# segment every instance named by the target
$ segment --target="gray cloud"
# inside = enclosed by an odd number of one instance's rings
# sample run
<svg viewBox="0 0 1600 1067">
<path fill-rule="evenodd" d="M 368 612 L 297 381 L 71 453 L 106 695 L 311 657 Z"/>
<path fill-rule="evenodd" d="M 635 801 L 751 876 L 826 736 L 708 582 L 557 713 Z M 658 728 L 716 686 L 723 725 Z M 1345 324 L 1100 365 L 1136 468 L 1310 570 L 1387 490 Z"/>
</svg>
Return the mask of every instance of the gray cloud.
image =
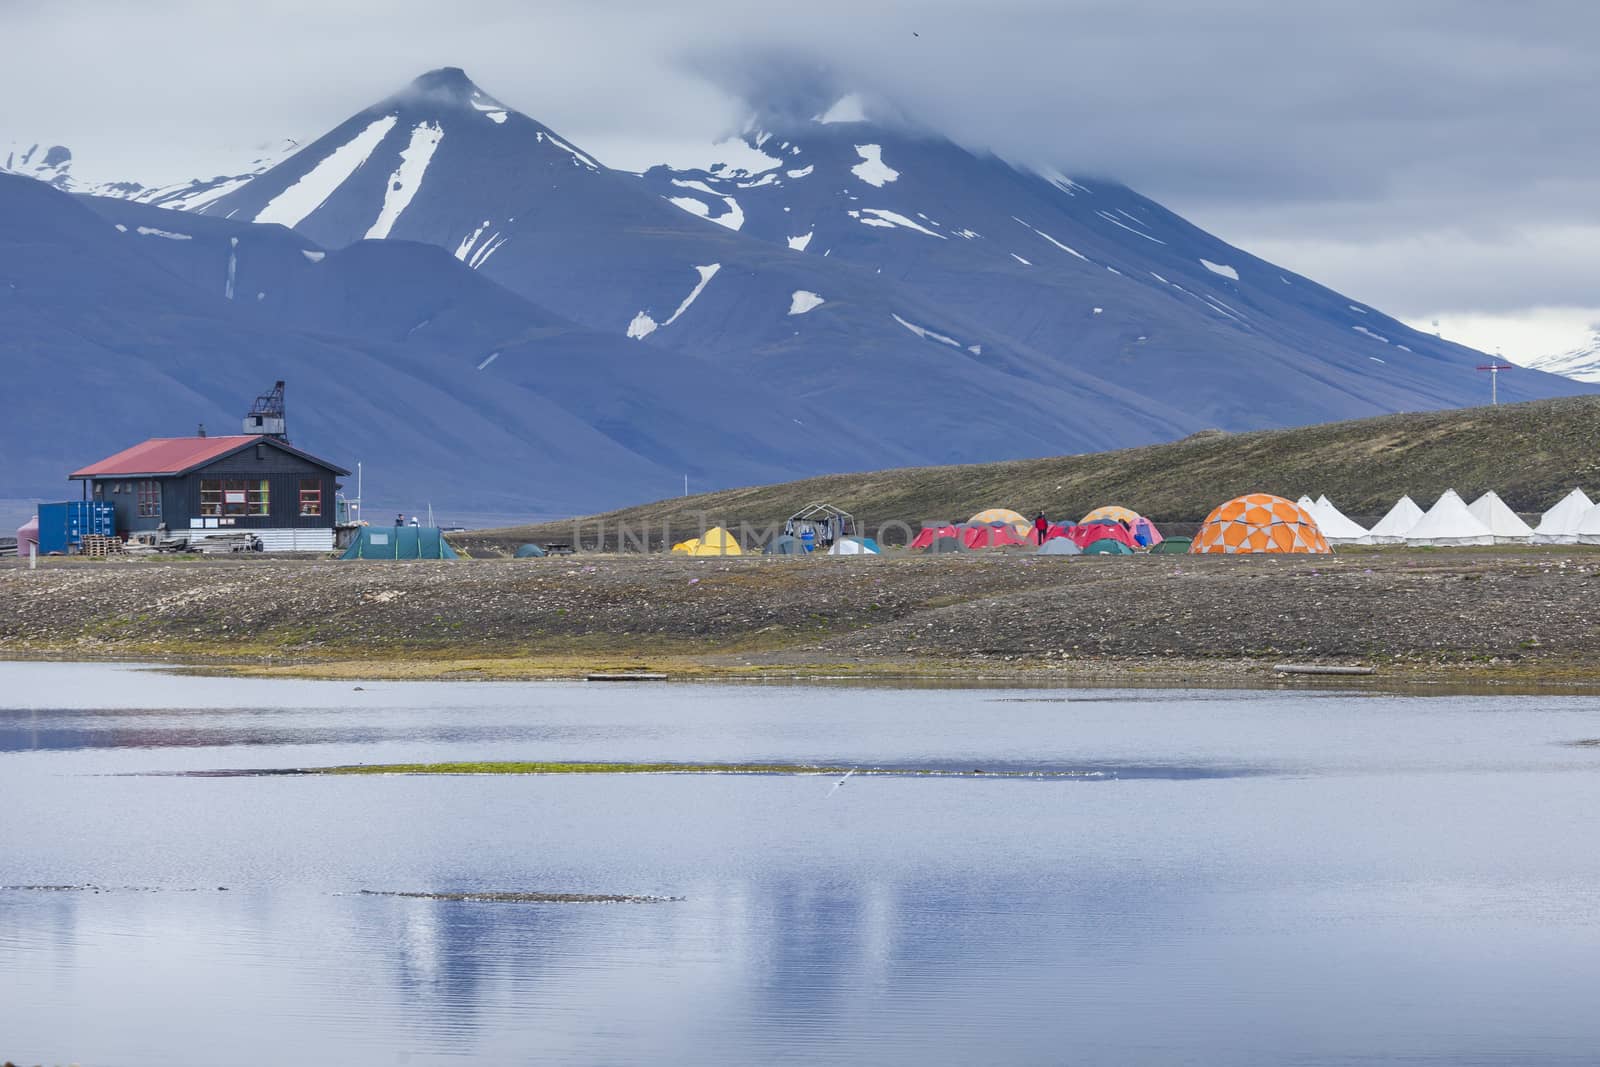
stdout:
<svg viewBox="0 0 1600 1067">
<path fill-rule="evenodd" d="M 1600 224 L 1600 144 L 1594 54 L 1600 39 L 1600 8 L 1586 0 L 1417 0 L 1310 5 L 1249 0 L 1022 0 L 814 1 L 803 6 L 713 0 L 685 3 L 478 0 L 456 9 L 421 0 L 291 0 L 247 7 L 196 1 L 36 3 L 0 3 L 0 33 L 9 43 L 0 96 L 8 101 L 0 142 L 38 137 L 73 145 L 84 167 L 171 178 L 173 166 L 282 135 L 312 136 L 430 67 L 459 64 L 502 101 L 537 116 L 607 159 L 637 167 L 675 144 L 728 132 L 752 104 L 781 115 L 808 115 L 845 89 L 861 91 L 883 111 L 936 128 L 973 147 L 1125 181 L 1236 241 L 1402 313 L 1444 306 L 1507 308 L 1579 300 L 1596 265 L 1590 229 Z"/>
</svg>

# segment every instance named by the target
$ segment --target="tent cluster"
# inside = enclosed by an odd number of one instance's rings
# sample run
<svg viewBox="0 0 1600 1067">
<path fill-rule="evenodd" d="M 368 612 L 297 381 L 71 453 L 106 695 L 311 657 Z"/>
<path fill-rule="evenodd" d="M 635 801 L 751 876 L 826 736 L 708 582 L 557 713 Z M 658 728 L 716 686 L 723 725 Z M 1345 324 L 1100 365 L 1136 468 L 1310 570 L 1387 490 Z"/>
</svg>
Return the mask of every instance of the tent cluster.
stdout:
<svg viewBox="0 0 1600 1067">
<path fill-rule="evenodd" d="M 1480 546 L 1521 543 L 1600 543 L 1600 509 L 1579 489 L 1575 489 L 1543 515 L 1538 527 L 1531 527 L 1492 490 L 1484 493 L 1468 505 L 1454 489 L 1446 491 L 1425 513 L 1409 496 L 1403 496 L 1369 531 L 1346 517 L 1324 495 L 1315 501 L 1303 496 L 1296 505 L 1313 518 L 1329 544 L 1436 546 Z"/>
<path fill-rule="evenodd" d="M 1079 522 L 1067 524 L 1046 524 L 1042 531 L 1018 512 L 1009 509 L 993 508 L 980 511 L 966 522 L 923 528 L 908 545 L 911 550 L 935 553 L 1003 548 L 1032 548 L 1040 555 L 1125 554 L 1156 549 L 1165 539 L 1151 520 L 1126 507 L 1113 505 L 1094 509 Z"/>
</svg>

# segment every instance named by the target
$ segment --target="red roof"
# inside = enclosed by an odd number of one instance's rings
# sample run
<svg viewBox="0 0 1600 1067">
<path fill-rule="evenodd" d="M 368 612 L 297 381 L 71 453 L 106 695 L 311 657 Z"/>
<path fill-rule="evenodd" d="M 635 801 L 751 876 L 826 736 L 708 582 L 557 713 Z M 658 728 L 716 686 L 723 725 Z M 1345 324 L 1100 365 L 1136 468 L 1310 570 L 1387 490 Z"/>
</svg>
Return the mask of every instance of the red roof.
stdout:
<svg viewBox="0 0 1600 1067">
<path fill-rule="evenodd" d="M 153 438 L 74 472 L 68 478 L 120 477 L 174 475 L 181 474 L 260 441 L 265 441 L 298 455 L 330 467 L 340 474 L 348 473 L 277 440 L 259 435 L 232 435 L 211 437 Z"/>
</svg>

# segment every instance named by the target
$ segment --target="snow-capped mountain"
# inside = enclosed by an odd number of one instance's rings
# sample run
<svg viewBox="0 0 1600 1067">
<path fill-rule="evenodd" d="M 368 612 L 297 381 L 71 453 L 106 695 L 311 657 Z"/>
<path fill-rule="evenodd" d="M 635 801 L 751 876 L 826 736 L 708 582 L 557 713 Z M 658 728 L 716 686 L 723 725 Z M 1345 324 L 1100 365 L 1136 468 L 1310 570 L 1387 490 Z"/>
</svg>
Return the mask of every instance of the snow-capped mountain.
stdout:
<svg viewBox="0 0 1600 1067">
<path fill-rule="evenodd" d="M 1566 352 L 1533 358 L 1525 360 L 1522 365 L 1529 368 L 1563 376 L 1576 381 L 1600 384 L 1600 329 L 1595 329 L 1588 342 Z"/>
<path fill-rule="evenodd" d="M 947 441 L 928 460 L 992 457 L 1141 442 L 1212 426 L 1242 429 L 1474 402 L 1477 353 L 1410 329 L 1391 317 L 1234 248 L 1122 185 L 1030 171 L 927 135 L 873 123 L 844 103 L 812 121 L 750 134 L 749 146 L 771 159 L 765 170 L 650 171 L 642 177 L 610 170 L 574 143 L 489 95 L 458 69 L 437 70 L 350 119 L 288 160 L 202 210 L 290 226 L 330 248 L 375 236 L 435 243 L 515 291 L 590 326 L 741 364 L 752 373 L 789 375 L 808 394 L 827 395 L 844 417 Z M 992 417 L 997 439 L 977 450 L 962 430 L 977 411 Z M 1569 386 L 1530 374 L 1508 390 L 1520 397 L 1551 395 Z"/>
<path fill-rule="evenodd" d="M 71 170 L 72 154 L 64 145 L 46 146 L 38 143 L 24 144 L 13 142 L 7 146 L 0 158 L 0 173 L 9 173 L 32 178 L 63 189 L 70 189 L 72 185 Z"/>
<path fill-rule="evenodd" d="M 0 172 L 32 177 L 67 192 L 153 204 L 175 210 L 195 210 L 203 207 L 277 164 L 298 149 L 298 142 L 286 139 L 256 146 L 246 161 L 228 173 L 181 182 L 150 186 L 128 180 L 98 181 L 85 178 L 74 171 L 74 156 L 68 147 L 13 143 L 0 158 Z"/>
<path fill-rule="evenodd" d="M 422 419 L 455 456 L 448 490 L 479 501 L 517 499 L 504 470 L 531 471 L 542 454 L 538 509 L 586 508 L 636 499 L 673 470 L 708 488 L 832 470 L 999 459 L 1136 445 L 1212 427 L 1240 430 L 1479 402 L 1478 353 L 1437 339 L 1229 245 L 1119 184 L 1035 172 L 932 136 L 874 123 L 844 104 L 815 119 L 751 134 L 744 155 L 765 154 L 771 166 L 634 174 L 610 169 L 576 143 L 489 95 L 457 68 L 434 70 L 255 175 L 241 174 L 185 196 L 81 197 L 100 219 L 119 271 L 154 263 L 206 309 L 180 331 L 149 298 L 120 304 L 120 328 L 173 346 L 210 345 L 211 380 L 261 374 L 264 330 L 285 350 L 309 336 L 328 389 L 388 431 L 394 420 L 373 410 L 372 359 L 401 369 L 393 403 Z M 1508 399 L 1532 399 L 1586 388 L 1554 375 L 1526 372 L 1501 383 Z M 222 322 L 256 339 L 219 350 Z M 119 291 L 125 282 L 80 266 L 94 285 Z"/>
</svg>

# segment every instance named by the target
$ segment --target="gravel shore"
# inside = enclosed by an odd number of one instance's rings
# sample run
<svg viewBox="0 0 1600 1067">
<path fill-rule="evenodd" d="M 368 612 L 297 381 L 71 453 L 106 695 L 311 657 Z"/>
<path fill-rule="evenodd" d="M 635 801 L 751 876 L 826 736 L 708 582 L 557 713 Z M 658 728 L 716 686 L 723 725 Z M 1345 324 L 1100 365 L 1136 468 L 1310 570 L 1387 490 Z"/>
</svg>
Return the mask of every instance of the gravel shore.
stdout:
<svg viewBox="0 0 1600 1067">
<path fill-rule="evenodd" d="M 1386 673 L 1439 671 L 1488 678 L 1600 683 L 1600 552 L 1581 547 L 1362 551 L 1327 557 L 1132 557 L 1052 558 L 999 554 L 936 557 L 687 559 L 656 555 L 381 563 L 272 559 L 110 562 L 49 560 L 33 573 L 14 563 L 0 569 L 0 641 L 9 656 L 156 659 L 295 673 L 401 677 L 577 675 L 620 665 L 647 665 L 681 673 L 805 673 L 1078 672 L 1124 674 L 1262 674 L 1282 660 L 1376 664 Z"/>
</svg>

